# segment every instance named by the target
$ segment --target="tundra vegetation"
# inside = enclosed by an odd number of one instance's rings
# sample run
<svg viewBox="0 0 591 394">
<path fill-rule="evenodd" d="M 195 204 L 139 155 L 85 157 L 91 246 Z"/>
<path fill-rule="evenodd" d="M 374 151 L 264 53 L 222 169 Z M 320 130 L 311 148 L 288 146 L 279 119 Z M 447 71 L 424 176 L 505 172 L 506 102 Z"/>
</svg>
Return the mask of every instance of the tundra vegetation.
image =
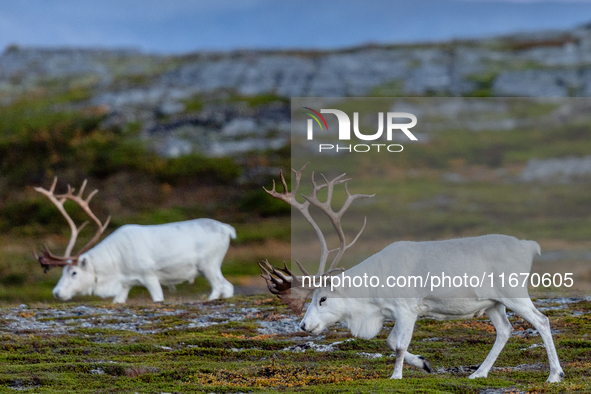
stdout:
<svg viewBox="0 0 591 394">
<path fill-rule="evenodd" d="M 547 356 L 539 337 L 528 323 L 513 315 L 509 318 L 515 331 L 498 360 L 499 368 L 493 368 L 486 379 L 468 379 L 490 350 L 495 340 L 494 328 L 485 317 L 461 321 L 418 320 L 410 348 L 429 359 L 435 373 L 427 374 L 422 370 L 405 366 L 405 379 L 390 380 L 395 355 L 384 345 L 393 323 L 387 323 L 375 339 L 351 339 L 348 329 L 337 325 L 320 337 L 310 336 L 303 332 L 282 332 L 271 328 L 286 326 L 282 322 L 297 325 L 300 321 L 272 295 L 238 296 L 231 301 L 186 301 L 155 305 L 143 301 L 121 307 L 96 301 L 83 303 L 32 303 L 27 308 L 15 306 L 1 308 L 0 386 L 5 393 L 16 389 L 39 393 L 75 392 L 80 393 L 143 392 L 207 393 L 264 392 L 288 391 L 325 393 L 336 392 L 466 393 L 497 392 L 535 392 L 540 393 L 587 392 L 591 389 L 588 333 L 591 329 L 591 302 L 583 300 L 536 302 L 538 307 L 548 316 L 555 331 L 554 340 L 567 377 L 561 384 L 547 384 Z"/>
<path fill-rule="evenodd" d="M 515 333 L 509 340 L 487 379 L 467 380 L 490 351 L 495 339 L 494 329 L 485 317 L 461 321 L 418 320 L 409 350 L 430 360 L 435 376 L 405 366 L 403 381 L 389 380 L 395 359 L 384 343 L 393 323 L 387 323 L 374 340 L 353 339 L 346 328 L 336 325 L 319 338 L 297 330 L 298 318 L 266 292 L 255 261 L 265 259 L 274 262 L 290 259 L 290 220 L 287 205 L 268 196 L 259 186 L 269 186 L 277 171 L 256 178 L 245 176 L 260 167 L 291 168 L 288 148 L 213 159 L 196 153 L 176 158 L 161 158 L 142 142 L 141 126 L 133 122 L 122 128 L 104 125 L 104 108 L 79 109 L 75 106 L 89 97 L 84 87 L 61 91 L 41 90 L 0 109 L 0 143 L 0 383 L 3 392 L 26 388 L 31 392 L 232 392 L 294 390 L 305 392 L 481 392 L 488 389 L 519 392 L 590 391 L 591 304 L 588 299 L 556 298 L 571 295 L 562 289 L 538 289 L 532 292 L 536 306 L 549 318 L 565 377 L 563 383 L 547 385 L 547 356 L 536 331 L 519 317 L 509 314 Z M 590 124 L 583 121 L 562 126 L 530 127 L 516 132 L 455 130 L 438 132 L 418 149 L 407 149 L 394 165 L 367 158 L 356 170 L 372 175 L 364 181 L 357 176 L 356 191 L 376 193 L 371 205 L 361 205 L 345 229 L 354 233 L 370 209 L 391 219 L 388 229 L 367 225 L 362 238 L 378 240 L 374 243 L 360 243 L 348 251 L 350 259 L 360 261 L 397 239 L 422 240 L 497 233 L 536 240 L 554 259 L 534 261 L 534 271 L 572 269 L 581 291 L 589 293 L 591 278 L 587 257 L 591 246 L 591 201 L 588 178 L 564 183 L 520 182 L 518 178 L 529 159 L 588 155 L 591 150 Z M 80 184 L 85 178 L 101 192 L 94 209 L 99 217 L 113 216 L 106 234 L 127 223 L 156 224 L 207 216 L 235 226 L 238 236 L 231 246 L 221 270 L 239 295 L 230 300 L 205 302 L 210 289 L 204 278 L 165 291 L 165 304 L 153 304 L 146 289 L 132 288 L 127 306 L 115 306 L 95 298 L 78 298 L 68 303 L 54 301 L 51 292 L 61 273 L 56 269 L 44 274 L 31 252 L 45 242 L 55 251 L 65 248 L 69 235 L 60 214 L 33 190 L 31 185 L 48 185 L 56 174 L 65 182 Z M 229 96 L 224 105 L 233 105 L 242 98 L 236 95 L 204 97 L 195 98 L 195 112 Z M 255 97 L 242 100 L 253 106 L 266 106 L 274 97 Z M 81 223 L 85 217 L 72 206 L 74 219 Z M 79 235 L 81 244 L 89 240 L 93 231 Z M 522 111 L 548 111 L 547 104 Z"/>
</svg>

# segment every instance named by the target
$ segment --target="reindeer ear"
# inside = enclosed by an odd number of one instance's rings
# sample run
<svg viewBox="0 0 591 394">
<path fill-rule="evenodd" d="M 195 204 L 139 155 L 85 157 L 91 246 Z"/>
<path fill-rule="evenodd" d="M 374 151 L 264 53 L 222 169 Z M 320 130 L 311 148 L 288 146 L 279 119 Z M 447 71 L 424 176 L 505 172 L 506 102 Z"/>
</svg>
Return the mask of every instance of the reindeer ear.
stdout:
<svg viewBox="0 0 591 394">
<path fill-rule="evenodd" d="M 82 259 L 79 263 L 78 266 L 83 269 L 86 269 L 87 265 L 87 263 L 86 259 Z"/>
</svg>

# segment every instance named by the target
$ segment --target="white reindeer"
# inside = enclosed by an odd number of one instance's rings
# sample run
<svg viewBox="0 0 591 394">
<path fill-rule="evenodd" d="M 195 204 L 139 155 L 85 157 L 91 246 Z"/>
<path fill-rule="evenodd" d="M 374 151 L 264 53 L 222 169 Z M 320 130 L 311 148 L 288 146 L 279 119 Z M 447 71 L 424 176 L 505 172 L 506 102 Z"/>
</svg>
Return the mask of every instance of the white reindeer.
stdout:
<svg viewBox="0 0 591 394">
<path fill-rule="evenodd" d="M 428 242 L 396 242 L 336 277 L 328 277 L 325 286 L 311 285 L 303 286 L 302 279 L 312 276 L 295 260 L 305 276 L 299 278 L 287 268 L 273 268 L 267 261 L 259 264 L 269 289 L 297 312 L 301 313 L 307 296 L 313 291 L 312 300 L 300 325 L 302 329 L 313 334 L 319 334 L 329 325 L 338 321 L 344 322 L 355 336 L 368 339 L 376 336 L 386 320 L 395 320 L 395 325 L 387 340 L 387 345 L 397 353 L 392 379 L 402 379 L 403 361 L 431 372 L 431 367 L 424 357 L 407 352 L 417 318 L 423 317 L 441 320 L 471 318 L 486 313 L 497 331 L 497 338 L 490 353 L 470 378 L 485 378 L 512 333 L 512 326 L 507 317 L 505 308 L 511 309 L 533 325 L 541 335 L 550 361 L 550 373 L 547 382 L 559 382 L 564 375 L 557 356 L 548 319 L 534 307 L 526 287 L 502 287 L 498 282 L 495 286 L 450 288 L 414 288 L 406 292 L 375 287 L 332 286 L 338 277 L 373 276 L 384 279 L 390 276 L 421 277 L 426 278 L 428 273 L 445 272 L 466 272 L 470 275 L 478 271 L 497 279 L 499 274 L 514 272 L 529 274 L 534 254 L 541 254 L 537 243 L 503 235 L 485 235 L 487 236 Z M 282 174 L 283 193 L 275 192 L 275 184 L 269 194 L 288 203 L 300 211 L 315 229 L 321 244 L 321 255 L 317 277 L 323 278 L 338 269 L 337 265 L 344 251 L 355 242 L 365 227 L 365 223 L 354 241 L 347 245 L 340 223 L 340 218 L 353 200 L 373 196 L 347 194 L 347 201 L 337 213 L 332 210 L 331 203 L 334 186 L 347 181 L 342 175 L 322 185 L 316 185 L 312 174 L 313 190 L 304 203 L 299 203 L 295 198 L 304 166 L 300 171 L 295 171 L 295 182 L 291 193 L 287 193 L 287 186 Z M 340 247 L 329 269 L 324 272 L 329 252 L 323 234 L 308 212 L 309 204 L 319 207 L 330 219 L 339 237 Z M 321 203 L 316 196 L 317 191 L 327 187 L 327 200 Z"/>
<path fill-rule="evenodd" d="M 220 297 L 231 297 L 233 293 L 233 285 L 222 276 L 221 265 L 229 246 L 230 240 L 236 237 L 235 229 L 231 226 L 211 219 L 199 219 L 160 225 L 143 226 L 139 225 L 124 225 L 107 237 L 99 244 L 93 247 L 97 243 L 108 224 L 110 216 L 103 225 L 92 212 L 88 205 L 97 190 L 91 192 L 85 200 L 82 196 L 87 181 L 84 181 L 77 195 L 68 184 L 68 192 L 60 195 L 53 194 L 58 180 L 56 176 L 50 189 L 35 188 L 35 190 L 45 195 L 60 211 L 70 226 L 72 234 L 64 256 L 55 256 L 47 248 L 41 256 L 35 255 L 45 270 L 55 266 L 63 266 L 63 275 L 52 292 L 55 297 L 62 300 L 68 300 L 77 295 L 96 295 L 102 297 L 114 297 L 113 303 L 124 303 L 131 288 L 139 285 L 147 288 L 154 302 L 160 302 L 164 299 L 161 285 L 173 285 L 188 281 L 192 284 L 195 277 L 201 274 L 206 278 L 212 287 L 210 300 Z M 66 200 L 70 200 L 79 205 L 98 227 L 94 236 L 75 256 L 71 255 L 79 232 L 88 222 L 78 228 L 63 207 Z"/>
</svg>

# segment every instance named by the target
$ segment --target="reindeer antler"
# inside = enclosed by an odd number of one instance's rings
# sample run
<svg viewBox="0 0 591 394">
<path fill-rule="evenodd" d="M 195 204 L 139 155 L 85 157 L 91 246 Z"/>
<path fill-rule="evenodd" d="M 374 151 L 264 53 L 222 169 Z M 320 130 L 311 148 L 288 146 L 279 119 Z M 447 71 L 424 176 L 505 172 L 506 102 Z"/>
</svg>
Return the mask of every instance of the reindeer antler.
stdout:
<svg viewBox="0 0 591 394">
<path fill-rule="evenodd" d="M 110 215 L 103 225 L 89 207 L 90 201 L 99 190 L 94 190 L 85 199 L 82 197 L 88 180 L 83 181 L 78 194 L 74 194 L 75 190 L 68 183 L 68 189 L 67 193 L 55 195 L 55 190 L 58 179 L 56 175 L 49 190 L 39 187 L 35 187 L 34 190 L 46 196 L 58 209 L 70 226 L 71 232 L 70 240 L 63 256 L 57 256 L 52 253 L 47 246 L 41 257 L 34 251 L 35 258 L 40 262 L 46 273 L 49 268 L 56 266 L 74 265 L 77 264 L 78 258 L 81 254 L 87 251 L 96 244 L 107 227 L 110 221 Z M 76 255 L 72 256 L 72 251 L 76 243 L 77 238 L 80 232 L 88 223 L 88 220 L 78 227 L 76 225 L 63 206 L 67 199 L 76 203 L 91 219 L 98 227 L 94 236 Z"/>
<path fill-rule="evenodd" d="M 343 215 L 355 199 L 368 198 L 376 195 L 350 194 L 347 187 L 347 182 L 351 179 L 343 179 L 346 174 L 342 174 L 330 181 L 322 174 L 321 175 L 326 183 L 317 185 L 313 171 L 311 179 L 313 187 L 309 196 L 301 195 L 305 200 L 302 204 L 296 200 L 296 194 L 300 184 L 302 174 L 309 162 L 298 171 L 292 169 L 295 176 L 294 184 L 291 192 L 288 192 L 287 184 L 282 171 L 280 173 L 281 182 L 283 186 L 283 193 L 276 192 L 276 185 L 274 180 L 272 190 L 263 189 L 270 195 L 283 201 L 295 208 L 303 215 L 313 228 L 319 240 L 321 249 L 318 272 L 315 276 L 327 275 L 336 270 L 342 270 L 342 268 L 336 268 L 345 251 L 355 243 L 367 225 L 365 217 L 362 228 L 352 242 L 348 245 L 340 221 Z M 313 289 L 303 288 L 301 278 L 294 275 L 284 262 L 284 268 L 272 267 L 266 259 L 264 262 L 258 262 L 261 272 L 261 276 L 266 280 L 268 288 L 297 313 L 301 313 L 306 298 Z M 328 216 L 338 236 L 340 245 L 337 249 L 329 250 L 323 233 L 309 212 L 310 205 L 317 207 Z M 344 184 L 347 198 L 341 209 L 335 212 L 332 208 L 332 199 L 335 185 Z M 328 270 L 324 271 L 329 254 L 338 251 Z M 317 193 L 327 187 L 327 199 L 323 202 L 318 199 Z M 311 276 L 297 260 L 295 260 L 301 271 L 307 276 Z"/>
</svg>

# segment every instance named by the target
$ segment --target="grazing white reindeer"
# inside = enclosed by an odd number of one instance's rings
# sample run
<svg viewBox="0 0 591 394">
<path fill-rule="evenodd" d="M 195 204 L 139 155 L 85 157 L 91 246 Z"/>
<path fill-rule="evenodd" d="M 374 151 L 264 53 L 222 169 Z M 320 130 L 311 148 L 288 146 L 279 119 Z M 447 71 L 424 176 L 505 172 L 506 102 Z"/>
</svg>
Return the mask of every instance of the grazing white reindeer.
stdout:
<svg viewBox="0 0 591 394">
<path fill-rule="evenodd" d="M 45 195 L 59 210 L 68 222 L 72 234 L 64 256 L 56 256 L 46 249 L 41 256 L 34 254 L 45 270 L 55 266 L 64 266 L 62 276 L 52 293 L 55 297 L 62 300 L 68 300 L 77 295 L 96 295 L 102 297 L 114 297 L 113 302 L 124 303 L 131 288 L 139 285 L 147 288 L 154 302 L 160 302 L 164 299 L 161 285 L 173 285 L 188 281 L 192 284 L 195 277 L 201 274 L 207 279 L 212 287 L 210 300 L 220 297 L 231 297 L 233 293 L 233 285 L 222 276 L 221 265 L 230 243 L 230 238 L 235 239 L 236 233 L 232 226 L 210 219 L 199 219 L 160 225 L 124 225 L 107 237 L 99 244 L 93 247 L 97 243 L 108 224 L 110 216 L 103 225 L 88 206 L 97 189 L 84 198 L 82 196 L 86 183 L 86 179 L 77 195 L 68 184 L 68 192 L 60 195 L 54 194 L 57 181 L 57 176 L 49 190 L 38 187 L 34 189 Z M 74 201 L 92 220 L 98 228 L 93 238 L 75 255 L 71 255 L 79 232 L 88 222 L 77 227 L 63 207 L 66 200 Z"/>
<path fill-rule="evenodd" d="M 549 382 L 559 382 L 564 375 L 558 359 L 547 317 L 538 311 L 531 301 L 526 287 L 503 287 L 499 284 L 485 288 L 466 286 L 458 289 L 419 287 L 407 293 L 380 287 L 360 289 L 349 284 L 333 286 L 339 277 L 351 277 L 376 276 L 383 279 L 391 276 L 420 277 L 424 279 L 432 272 L 464 272 L 473 273 L 477 270 L 497 278 L 499 274 L 511 272 L 530 273 L 533 255 L 540 254 L 540 246 L 535 242 L 502 235 L 485 236 L 432 242 L 396 242 L 352 268 L 335 277 L 326 278 L 328 285 L 316 286 L 302 281 L 311 275 L 297 262 L 305 277 L 297 277 L 287 268 L 274 268 L 267 262 L 259 263 L 269 289 L 298 313 L 302 311 L 306 296 L 313 291 L 312 300 L 300 325 L 302 329 L 313 334 L 319 334 L 329 325 L 338 321 L 344 322 L 355 336 L 369 339 L 377 335 L 386 320 L 395 320 L 395 326 L 387 340 L 387 345 L 397 353 L 392 379 L 402 379 L 403 361 L 431 372 L 431 367 L 424 357 L 407 352 L 417 318 L 424 317 L 442 320 L 471 318 L 486 313 L 497 331 L 497 338 L 490 353 L 470 378 L 485 378 L 511 334 L 512 327 L 507 317 L 505 307 L 509 308 L 531 323 L 539 332 L 543 340 L 550 362 Z M 342 175 L 317 187 L 312 174 L 313 190 L 303 204 L 294 200 L 304 168 L 295 172 L 294 188 L 290 194 L 282 174 L 283 194 L 272 190 L 267 193 L 292 205 L 304 215 L 318 234 L 321 245 L 320 268 L 316 277 L 322 277 L 334 272 L 343 253 L 352 243 L 347 246 L 339 218 L 354 199 L 371 196 L 348 195 L 345 205 L 337 213 L 331 209 L 331 200 L 334 186 L 343 182 Z M 329 251 L 321 231 L 308 213 L 309 204 L 318 207 L 328 216 L 339 236 L 340 248 L 328 271 L 324 270 Z M 315 194 L 323 188 L 328 188 L 327 200 L 321 203 Z"/>
</svg>

